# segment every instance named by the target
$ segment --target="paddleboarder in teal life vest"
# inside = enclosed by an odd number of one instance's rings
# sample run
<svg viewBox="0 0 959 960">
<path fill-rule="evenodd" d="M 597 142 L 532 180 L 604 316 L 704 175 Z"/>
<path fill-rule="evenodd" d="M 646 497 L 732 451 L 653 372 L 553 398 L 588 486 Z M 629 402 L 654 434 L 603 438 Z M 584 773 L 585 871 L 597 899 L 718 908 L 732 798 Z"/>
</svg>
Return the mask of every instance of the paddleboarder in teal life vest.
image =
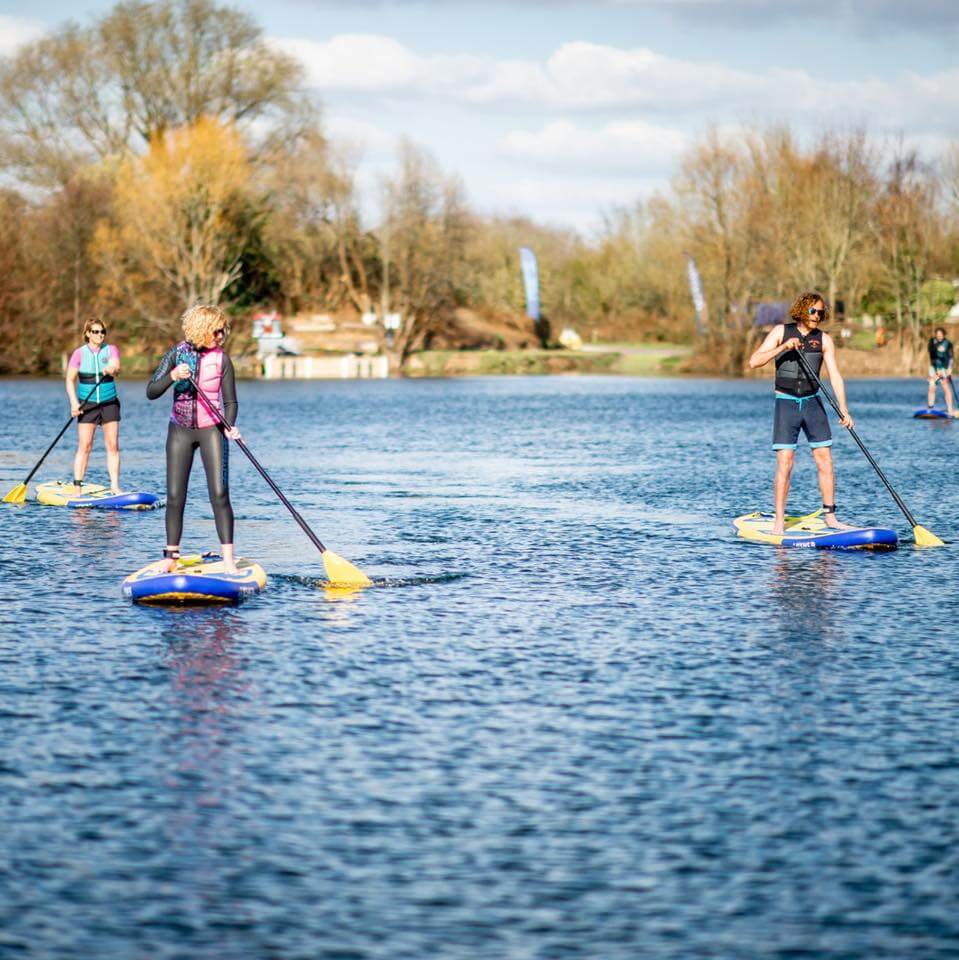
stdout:
<svg viewBox="0 0 959 960">
<path fill-rule="evenodd" d="M 948 412 L 950 416 L 955 417 L 959 416 L 959 412 L 954 409 L 951 380 L 953 363 L 953 345 L 946 335 L 945 328 L 937 327 L 932 338 L 928 341 L 928 351 L 930 359 L 930 364 L 928 376 L 927 408 L 932 409 L 935 403 L 936 385 L 941 382 Z"/>
<path fill-rule="evenodd" d="M 817 376 L 824 365 L 841 414 L 840 424 L 851 429 L 855 424 L 847 409 L 844 383 L 837 365 L 834 345 L 831 337 L 819 328 L 830 317 L 824 298 L 817 292 L 808 292 L 798 297 L 790 311 L 790 322 L 775 326 L 749 360 L 749 368 L 759 368 L 774 359 L 776 364 L 773 445 L 777 458 L 775 481 L 775 517 L 773 533 L 782 535 L 787 500 L 800 429 L 806 434 L 816 464 L 823 501 L 823 520 L 831 529 L 848 529 L 836 516 L 834 471 L 831 453 L 832 437 L 828 418 L 817 386 L 805 373 L 797 355 L 799 349 L 810 368 Z"/>
<path fill-rule="evenodd" d="M 120 494 L 119 478 L 120 468 L 119 437 L 120 404 L 114 379 L 120 367 L 120 355 L 117 347 L 106 343 L 107 328 L 98 316 L 88 318 L 83 329 L 84 345 L 73 352 L 67 367 L 65 384 L 73 416 L 77 418 L 78 447 L 74 460 L 74 483 L 77 494 L 81 492 L 97 425 L 101 425 L 107 456 L 107 465 L 112 494 Z"/>
</svg>

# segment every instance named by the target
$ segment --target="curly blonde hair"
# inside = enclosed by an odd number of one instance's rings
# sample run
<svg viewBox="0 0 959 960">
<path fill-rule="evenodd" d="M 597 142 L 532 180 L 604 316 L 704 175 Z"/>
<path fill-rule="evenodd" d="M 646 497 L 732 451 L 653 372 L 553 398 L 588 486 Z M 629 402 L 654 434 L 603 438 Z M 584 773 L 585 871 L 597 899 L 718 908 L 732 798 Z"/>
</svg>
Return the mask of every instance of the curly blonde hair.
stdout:
<svg viewBox="0 0 959 960">
<path fill-rule="evenodd" d="M 815 291 L 802 293 L 795 301 L 789 312 L 790 317 L 795 323 L 804 322 L 808 317 L 808 309 L 817 302 L 822 302 L 824 310 L 820 323 L 825 324 L 829 320 L 831 315 L 829 305 L 823 295 Z"/>
<path fill-rule="evenodd" d="M 214 331 L 222 329 L 229 333 L 229 320 L 225 313 L 216 306 L 208 305 L 198 305 L 190 308 L 182 315 L 181 322 L 183 331 L 187 340 L 198 347 L 204 347 L 215 343 Z"/>
</svg>

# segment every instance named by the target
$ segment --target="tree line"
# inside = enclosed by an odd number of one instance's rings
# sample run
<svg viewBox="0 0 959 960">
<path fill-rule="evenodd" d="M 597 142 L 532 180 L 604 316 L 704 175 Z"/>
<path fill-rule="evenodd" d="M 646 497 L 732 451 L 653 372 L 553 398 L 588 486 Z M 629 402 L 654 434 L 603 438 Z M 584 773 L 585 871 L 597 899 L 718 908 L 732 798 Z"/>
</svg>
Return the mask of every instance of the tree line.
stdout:
<svg viewBox="0 0 959 960">
<path fill-rule="evenodd" d="M 196 302 L 219 303 L 238 315 L 266 305 L 285 312 L 397 312 L 404 318 L 394 346 L 400 357 L 429 344 L 430 327 L 461 306 L 492 314 L 522 314 L 524 298 L 517 257 L 522 244 L 538 253 L 543 307 L 555 328 L 571 325 L 588 337 L 695 339 L 703 367 L 738 372 L 751 343 L 751 309 L 761 300 L 790 300 L 798 290 L 817 288 L 848 310 L 881 314 L 913 351 L 928 324 L 942 319 L 955 297 L 951 279 L 959 274 L 959 150 L 953 145 L 931 164 L 899 145 L 877 142 L 861 130 L 831 131 L 809 142 L 785 127 L 704 134 L 686 154 L 667 192 L 608 212 L 594 237 L 524 219 L 482 216 L 471 208 L 461 183 L 410 141 L 404 143 L 374 205 L 358 194 L 356 158 L 324 136 L 320 106 L 304 92 L 300 63 L 268 46 L 250 15 L 207 0 L 124 2 L 88 25 L 66 24 L 0 62 L 0 372 L 58 372 L 62 353 L 77 343 L 84 318 L 93 311 L 109 318 L 111 334 L 146 352 L 176 334 L 179 313 Z M 686 278 L 687 256 L 699 266 L 709 311 L 697 328 Z"/>
</svg>

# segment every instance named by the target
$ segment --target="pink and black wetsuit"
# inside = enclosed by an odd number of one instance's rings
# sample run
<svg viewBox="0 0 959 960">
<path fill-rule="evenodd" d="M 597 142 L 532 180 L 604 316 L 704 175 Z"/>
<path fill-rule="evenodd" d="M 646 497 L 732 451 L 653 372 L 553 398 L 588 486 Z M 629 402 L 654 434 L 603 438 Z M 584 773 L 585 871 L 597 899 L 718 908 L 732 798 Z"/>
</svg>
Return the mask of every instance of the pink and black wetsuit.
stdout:
<svg viewBox="0 0 959 960">
<path fill-rule="evenodd" d="M 147 397 L 152 400 L 161 397 L 173 384 L 174 398 L 166 445 L 167 467 L 166 530 L 168 544 L 180 544 L 189 476 L 195 452 L 199 448 L 207 479 L 210 500 L 220 543 L 233 543 L 234 516 L 229 495 L 228 472 L 228 445 L 216 418 L 188 380 L 174 381 L 170 372 L 180 363 L 188 364 L 195 380 L 231 426 L 235 424 L 238 410 L 233 362 L 220 348 L 201 350 L 184 340 L 169 349 L 161 360 L 146 389 Z"/>
</svg>

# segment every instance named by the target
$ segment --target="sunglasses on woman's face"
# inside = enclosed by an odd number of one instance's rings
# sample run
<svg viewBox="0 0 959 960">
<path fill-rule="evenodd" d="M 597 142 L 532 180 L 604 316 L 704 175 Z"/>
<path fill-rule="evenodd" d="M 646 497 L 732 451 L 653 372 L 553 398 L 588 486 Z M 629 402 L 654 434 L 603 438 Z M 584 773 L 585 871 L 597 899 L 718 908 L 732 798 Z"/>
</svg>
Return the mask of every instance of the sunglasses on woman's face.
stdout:
<svg viewBox="0 0 959 960">
<path fill-rule="evenodd" d="M 220 328 L 213 331 L 213 336 L 225 336 L 226 332 L 225 328 Z"/>
<path fill-rule="evenodd" d="M 90 328 L 89 333 L 92 335 L 106 335 L 106 330 L 101 328 Z"/>
</svg>

